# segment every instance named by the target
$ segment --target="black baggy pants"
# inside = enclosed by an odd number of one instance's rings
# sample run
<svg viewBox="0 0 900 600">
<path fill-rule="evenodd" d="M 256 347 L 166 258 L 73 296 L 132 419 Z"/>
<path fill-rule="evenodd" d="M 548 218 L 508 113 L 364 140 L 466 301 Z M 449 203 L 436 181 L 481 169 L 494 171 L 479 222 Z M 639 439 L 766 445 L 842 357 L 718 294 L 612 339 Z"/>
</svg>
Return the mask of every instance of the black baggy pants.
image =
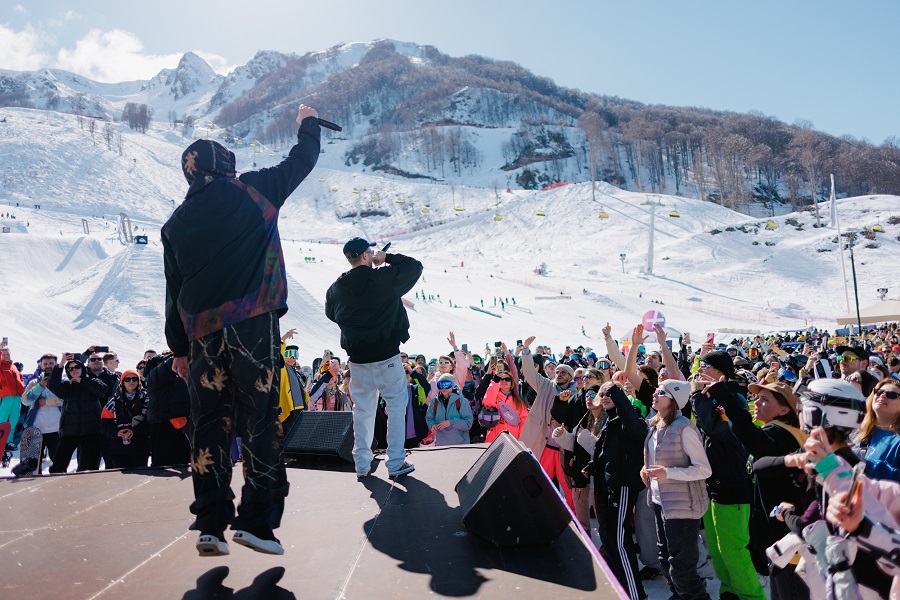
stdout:
<svg viewBox="0 0 900 600">
<path fill-rule="evenodd" d="M 206 533 L 221 533 L 230 523 L 235 530 L 248 530 L 258 535 L 279 527 L 288 487 L 283 455 L 283 434 L 278 419 L 280 364 L 280 338 L 278 318 L 274 311 L 245 320 L 192 342 L 190 348 L 188 385 L 191 403 L 191 420 L 194 425 L 191 443 L 191 465 L 195 499 L 189 508 L 196 518 L 190 528 Z M 244 482 L 236 517 L 231 487 L 232 465 L 230 445 L 234 435 L 241 437 Z"/>
</svg>

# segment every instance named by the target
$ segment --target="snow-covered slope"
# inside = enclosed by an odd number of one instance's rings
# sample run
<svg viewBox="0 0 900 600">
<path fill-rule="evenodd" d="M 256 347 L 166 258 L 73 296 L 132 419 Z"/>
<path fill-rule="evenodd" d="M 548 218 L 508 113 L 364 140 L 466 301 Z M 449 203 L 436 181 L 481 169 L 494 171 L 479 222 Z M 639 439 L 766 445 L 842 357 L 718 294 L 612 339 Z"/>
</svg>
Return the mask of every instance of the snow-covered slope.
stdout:
<svg viewBox="0 0 900 600">
<path fill-rule="evenodd" d="M 327 348 L 338 351 L 338 331 L 321 310 L 326 288 L 347 267 L 339 247 L 348 238 L 360 234 L 424 261 L 424 276 L 409 297 L 412 338 L 405 349 L 432 355 L 446 350 L 449 330 L 475 350 L 500 339 L 509 343 L 532 334 L 553 347 L 579 343 L 602 348 L 601 328 L 608 320 L 621 338 L 646 310 L 661 310 L 672 329 L 695 333 L 726 327 L 758 331 L 804 327 L 808 324 L 833 329 L 835 317 L 846 312 L 836 236 L 822 205 L 825 227 L 817 229 L 811 212 L 774 217 L 774 226 L 707 202 L 668 196 L 647 196 L 600 184 L 593 202 L 589 184 L 568 185 L 545 193 L 403 181 L 343 170 L 333 144 L 325 143 L 319 166 L 286 203 L 280 222 L 289 279 L 289 311 L 282 328 L 298 327 L 302 359 L 307 362 Z M 4 166 L 0 191 L 0 226 L 11 230 L 0 235 L 0 255 L 5 268 L 0 284 L 1 335 L 8 336 L 16 358 L 31 367 L 42 352 L 80 350 L 93 343 L 106 343 L 123 354 L 123 365 L 132 366 L 146 348 L 164 349 L 163 323 L 164 285 L 158 230 L 186 189 L 178 165 L 181 151 L 190 142 L 159 126 L 142 135 L 113 124 L 123 140 L 123 153 L 107 148 L 98 130 L 93 141 L 74 116 L 27 109 L 0 109 L 0 153 Z M 875 303 L 877 287 L 892 288 L 897 278 L 900 227 L 889 222 L 900 208 L 896 195 L 841 199 L 838 204 L 844 230 L 866 231 L 855 247 L 861 305 Z M 283 153 L 246 145 L 235 147 L 240 171 L 276 164 Z M 117 213 L 126 212 L 139 233 L 149 235 L 149 245 L 124 247 L 118 242 Z M 646 274 L 650 215 L 648 200 L 657 203 L 653 275 Z"/>
</svg>

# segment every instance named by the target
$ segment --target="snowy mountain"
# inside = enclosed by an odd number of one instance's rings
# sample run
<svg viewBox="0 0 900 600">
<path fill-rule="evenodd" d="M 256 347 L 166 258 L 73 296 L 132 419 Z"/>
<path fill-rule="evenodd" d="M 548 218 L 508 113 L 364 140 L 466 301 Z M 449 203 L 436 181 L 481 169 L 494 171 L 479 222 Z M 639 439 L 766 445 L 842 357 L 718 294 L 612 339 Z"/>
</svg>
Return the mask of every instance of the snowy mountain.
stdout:
<svg viewBox="0 0 900 600">
<path fill-rule="evenodd" d="M 820 229 L 809 210 L 758 220 L 712 203 L 689 198 L 629 192 L 601 182 L 592 201 L 590 184 L 567 185 L 545 192 L 418 181 L 348 170 L 343 164 L 347 141 L 326 142 L 318 167 L 285 204 L 280 222 L 289 282 L 289 307 L 281 327 L 297 327 L 302 360 L 309 362 L 325 348 L 338 351 L 338 330 L 323 314 L 324 290 L 347 267 L 339 248 L 348 237 L 361 235 L 424 261 L 425 273 L 409 296 L 412 339 L 404 349 L 433 356 L 446 351 L 448 330 L 475 350 L 499 339 L 511 343 L 530 334 L 554 348 L 581 343 L 601 349 L 601 328 L 608 320 L 620 340 L 648 309 L 663 312 L 672 331 L 690 331 L 696 339 L 708 330 L 767 331 L 815 326 L 834 330 L 834 318 L 847 312 L 836 232 L 826 215 Z M 80 350 L 93 343 L 106 343 L 122 354 L 124 366 L 134 365 L 146 348 L 163 349 L 164 280 L 158 230 L 187 190 L 179 168 L 180 153 L 191 142 L 160 123 L 141 135 L 118 123 L 110 125 L 122 136 L 122 150 L 107 147 L 100 131 L 92 132 L 74 115 L 22 108 L 0 108 L 0 151 L 5 168 L 0 179 L 0 228 L 0 254 L 7 269 L 0 281 L 0 313 L 15 357 L 30 367 L 41 353 Z M 882 195 L 841 199 L 837 205 L 844 232 L 858 233 L 855 254 L 861 306 L 877 302 L 876 289 L 898 281 L 899 197 Z M 277 164 L 282 153 L 247 144 L 234 147 L 240 171 Z M 121 245 L 117 225 L 119 212 L 129 215 L 134 234 L 148 235 L 148 245 Z M 647 270 L 651 201 L 656 204 L 652 275 Z"/>
<path fill-rule="evenodd" d="M 324 117 L 345 127 L 342 134 L 329 137 L 342 151 L 341 168 L 411 180 L 419 179 L 465 185 L 536 189 L 560 182 L 602 180 L 628 190 L 708 199 L 748 214 L 769 216 L 807 205 L 828 195 L 828 173 L 837 175 L 839 197 L 900 191 L 900 146 L 887 142 L 880 147 L 850 138 L 836 138 L 799 126 L 790 126 L 768 117 L 688 108 L 656 106 L 564 88 L 513 63 L 477 56 L 451 57 L 433 47 L 394 40 L 346 43 L 302 56 L 263 51 L 224 77 L 215 74 L 206 62 L 192 52 L 184 55 L 175 69 L 165 69 L 149 81 L 103 85 L 58 69 L 20 73 L 0 70 L 0 106 L 32 107 L 110 119 L 120 119 L 126 104 L 146 105 L 158 122 L 187 122 L 221 130 L 223 135 L 281 148 L 292 140 L 296 105 L 301 101 L 318 108 Z"/>
</svg>

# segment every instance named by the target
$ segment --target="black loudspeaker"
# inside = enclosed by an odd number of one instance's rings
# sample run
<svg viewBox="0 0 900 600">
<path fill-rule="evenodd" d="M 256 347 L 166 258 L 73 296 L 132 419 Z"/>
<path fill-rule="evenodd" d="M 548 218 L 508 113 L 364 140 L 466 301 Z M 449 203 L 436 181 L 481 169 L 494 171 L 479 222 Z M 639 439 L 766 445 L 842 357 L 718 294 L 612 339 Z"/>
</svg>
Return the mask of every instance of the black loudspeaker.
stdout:
<svg viewBox="0 0 900 600">
<path fill-rule="evenodd" d="M 463 525 L 470 532 L 486 539 L 498 546 L 510 546 L 548 544 L 556 540 L 572 520 L 571 512 L 533 454 L 509 433 L 502 432 L 457 484 L 455 488 L 464 514 Z"/>
<path fill-rule="evenodd" d="M 352 411 L 314 411 L 300 410 L 292 412 L 282 425 L 285 431 L 284 452 L 286 457 L 300 457 L 305 455 L 336 456 L 352 463 L 353 433 Z"/>
<path fill-rule="evenodd" d="M 134 243 L 137 244 L 144 244 L 144 245 L 148 244 L 148 236 L 142 235 L 138 235 L 140 236 L 134 236 Z"/>
</svg>

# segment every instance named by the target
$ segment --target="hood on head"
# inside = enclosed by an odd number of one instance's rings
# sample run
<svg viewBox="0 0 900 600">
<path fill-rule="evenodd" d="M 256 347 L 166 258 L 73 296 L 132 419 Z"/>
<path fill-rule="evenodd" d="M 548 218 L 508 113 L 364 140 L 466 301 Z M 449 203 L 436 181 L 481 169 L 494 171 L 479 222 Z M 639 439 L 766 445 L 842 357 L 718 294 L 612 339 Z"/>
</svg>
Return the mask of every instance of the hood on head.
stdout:
<svg viewBox="0 0 900 600">
<path fill-rule="evenodd" d="M 195 192 L 217 178 L 222 177 L 235 177 L 235 154 L 214 140 L 201 139 L 194 142 L 183 152 L 181 160 L 182 171 L 190 187 L 190 193 Z"/>
</svg>

